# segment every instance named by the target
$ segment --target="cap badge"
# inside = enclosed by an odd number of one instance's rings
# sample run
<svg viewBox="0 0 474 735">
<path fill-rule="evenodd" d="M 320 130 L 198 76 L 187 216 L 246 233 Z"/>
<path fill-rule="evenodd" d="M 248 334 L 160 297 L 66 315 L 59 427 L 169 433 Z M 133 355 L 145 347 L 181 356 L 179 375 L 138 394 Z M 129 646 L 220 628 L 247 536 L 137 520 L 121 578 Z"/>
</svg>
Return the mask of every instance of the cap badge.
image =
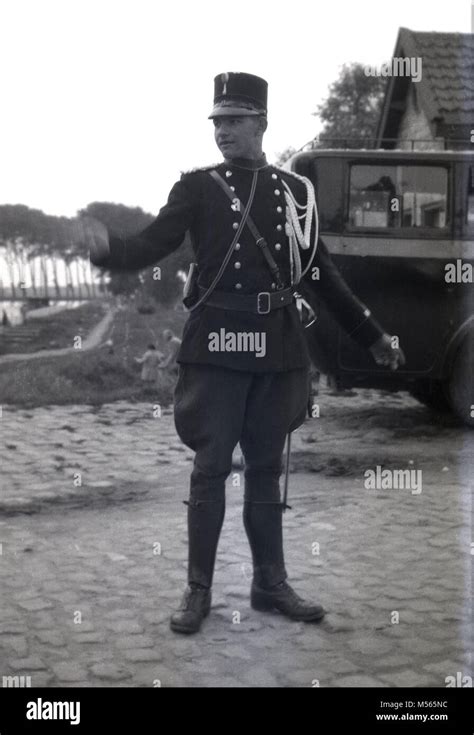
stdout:
<svg viewBox="0 0 474 735">
<path fill-rule="evenodd" d="M 227 83 L 229 80 L 229 74 L 227 73 L 223 73 L 222 75 L 223 87 L 222 94 L 225 95 L 227 94 Z"/>
</svg>

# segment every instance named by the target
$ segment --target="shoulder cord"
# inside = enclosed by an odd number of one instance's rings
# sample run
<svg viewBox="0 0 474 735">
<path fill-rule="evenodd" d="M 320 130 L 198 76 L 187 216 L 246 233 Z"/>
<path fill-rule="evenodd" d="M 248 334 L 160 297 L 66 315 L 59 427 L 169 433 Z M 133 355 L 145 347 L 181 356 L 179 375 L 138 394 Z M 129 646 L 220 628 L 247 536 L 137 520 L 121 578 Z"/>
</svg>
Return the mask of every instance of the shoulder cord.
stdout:
<svg viewBox="0 0 474 735">
<path fill-rule="evenodd" d="M 188 311 L 192 311 L 202 304 L 210 295 L 213 291 L 221 278 L 226 267 L 234 251 L 237 242 L 244 227 L 253 201 L 256 188 L 258 174 L 258 170 L 254 170 L 249 198 L 243 213 L 238 230 L 236 232 L 230 247 L 221 265 L 217 274 L 209 287 L 206 291 L 194 305 L 188 308 Z"/>
<path fill-rule="evenodd" d="M 310 268 L 316 253 L 319 235 L 319 220 L 313 185 L 308 179 L 292 172 L 284 171 L 305 184 L 307 192 L 307 204 L 300 204 L 296 199 L 291 189 L 283 179 L 282 182 L 285 189 L 285 198 L 287 205 L 287 234 L 290 240 L 290 262 L 295 271 L 292 275 L 293 285 L 297 285 Z M 299 249 L 308 250 L 311 245 L 310 241 L 313 218 L 315 228 L 312 252 L 306 267 L 302 271 Z M 305 218 L 304 232 L 303 233 L 299 219 Z M 301 215 L 297 214 L 299 208 L 305 210 Z"/>
</svg>

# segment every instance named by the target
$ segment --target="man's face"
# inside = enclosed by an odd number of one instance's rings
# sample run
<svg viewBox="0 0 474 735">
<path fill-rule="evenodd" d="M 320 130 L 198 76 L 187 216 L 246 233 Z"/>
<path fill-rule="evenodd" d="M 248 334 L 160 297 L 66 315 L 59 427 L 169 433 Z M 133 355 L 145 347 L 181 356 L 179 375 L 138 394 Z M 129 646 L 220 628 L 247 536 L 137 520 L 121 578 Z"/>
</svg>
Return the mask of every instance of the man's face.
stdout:
<svg viewBox="0 0 474 735">
<path fill-rule="evenodd" d="M 220 116 L 213 118 L 215 139 L 218 147 L 225 158 L 253 158 L 259 151 L 261 144 L 261 138 L 262 134 L 260 130 L 259 118 L 254 116 Z"/>
</svg>

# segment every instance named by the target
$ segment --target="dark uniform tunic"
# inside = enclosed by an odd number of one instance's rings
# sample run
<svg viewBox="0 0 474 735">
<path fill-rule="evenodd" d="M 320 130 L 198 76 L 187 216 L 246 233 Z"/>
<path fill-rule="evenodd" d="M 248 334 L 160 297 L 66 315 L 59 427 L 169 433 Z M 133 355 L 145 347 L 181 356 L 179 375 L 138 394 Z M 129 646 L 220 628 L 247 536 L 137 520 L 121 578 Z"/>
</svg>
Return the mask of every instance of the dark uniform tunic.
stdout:
<svg viewBox="0 0 474 735">
<path fill-rule="evenodd" d="M 200 274 L 200 286 L 209 286 L 219 269 L 243 214 L 234 210 L 231 202 L 209 174 L 209 169 L 200 169 L 183 175 L 171 190 L 168 201 L 152 224 L 140 234 L 126 239 L 111 238 L 110 257 L 99 265 L 120 269 L 139 269 L 154 264 L 175 250 L 182 244 L 186 231 L 190 231 Z M 177 357 L 178 363 L 212 364 L 232 369 L 256 372 L 283 371 L 309 366 L 308 350 L 297 310 L 294 304 L 267 314 L 257 314 L 218 309 L 204 305 L 191 313 L 184 330 L 183 341 Z M 264 157 L 260 166 L 251 214 L 258 229 L 267 242 L 272 256 L 279 266 L 286 287 L 290 285 L 289 241 L 285 231 L 286 209 L 283 180 L 289 185 L 298 202 L 306 203 L 306 186 L 291 173 L 266 164 Z M 324 244 L 319 240 L 316 257 L 311 267 L 319 267 L 318 290 L 344 329 L 366 348 L 375 342 L 383 332 L 350 290 L 332 262 Z M 230 261 L 216 289 L 237 294 L 252 294 L 276 289 L 268 266 L 249 230 L 245 227 Z M 226 332 L 266 332 L 266 355 L 259 357 L 250 352 L 214 352 L 209 350 L 209 333 L 218 332 L 223 326 Z M 250 163 L 233 160 L 214 167 L 242 202 L 242 211 L 249 196 L 253 171 L 243 167 Z M 301 252 L 304 267 L 309 251 Z"/>
</svg>

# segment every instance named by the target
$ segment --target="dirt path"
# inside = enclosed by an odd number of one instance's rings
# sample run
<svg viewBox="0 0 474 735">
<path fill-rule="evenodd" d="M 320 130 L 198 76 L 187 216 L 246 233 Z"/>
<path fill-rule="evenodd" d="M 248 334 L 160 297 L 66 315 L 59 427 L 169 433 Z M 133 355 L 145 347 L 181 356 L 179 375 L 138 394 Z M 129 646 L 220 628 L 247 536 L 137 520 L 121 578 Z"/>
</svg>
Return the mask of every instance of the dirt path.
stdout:
<svg viewBox="0 0 474 735">
<path fill-rule="evenodd" d="M 116 309 L 112 308 L 91 331 L 87 337 L 82 343 L 82 351 L 88 351 L 98 346 L 106 335 L 112 323 Z M 59 356 L 73 353 L 78 351 L 73 347 L 43 350 L 33 353 L 13 354 L 5 355 L 0 357 L 0 364 L 12 362 L 20 360 L 33 360 L 42 358 Z"/>
</svg>

